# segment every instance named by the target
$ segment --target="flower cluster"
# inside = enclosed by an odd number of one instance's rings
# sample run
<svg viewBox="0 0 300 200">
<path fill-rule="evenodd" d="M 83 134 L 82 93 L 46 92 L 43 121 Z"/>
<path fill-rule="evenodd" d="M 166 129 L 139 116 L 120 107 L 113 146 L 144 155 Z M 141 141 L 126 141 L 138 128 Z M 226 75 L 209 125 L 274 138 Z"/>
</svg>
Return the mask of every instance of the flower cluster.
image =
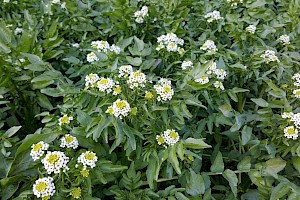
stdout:
<svg viewBox="0 0 300 200">
<path fill-rule="evenodd" d="M 197 82 L 203 85 L 208 83 L 209 81 L 209 77 L 207 76 L 203 76 L 194 80 L 196 81 L 194 82 Z"/>
<path fill-rule="evenodd" d="M 218 89 L 219 87 L 219 89 L 224 90 L 225 89 L 222 82 L 218 81 L 215 81 L 214 83 L 214 87 Z"/>
<path fill-rule="evenodd" d="M 94 52 L 92 52 L 88 54 L 87 57 L 87 61 L 91 63 L 92 62 L 100 60 L 99 59 Z"/>
<path fill-rule="evenodd" d="M 60 173 L 61 168 L 62 169 L 65 171 L 66 171 L 70 168 L 67 167 L 67 165 L 69 161 L 69 157 L 68 157 L 62 152 L 58 151 L 54 151 L 52 152 L 48 151 L 46 155 L 42 160 L 41 162 L 42 162 L 48 174 L 51 174 L 52 172 L 56 174 Z"/>
<path fill-rule="evenodd" d="M 206 40 L 206 41 L 200 48 L 201 50 L 205 50 L 210 53 L 215 53 L 217 50 L 218 52 L 218 50 L 214 42 L 215 41 L 210 40 Z"/>
<path fill-rule="evenodd" d="M 157 100 L 160 101 L 164 101 L 171 100 L 173 95 L 174 95 L 174 92 L 171 86 L 171 81 L 170 81 L 166 79 L 162 78 L 162 80 L 161 78 L 157 85 L 154 85 L 154 89 L 156 90 L 157 94 Z"/>
<path fill-rule="evenodd" d="M 78 157 L 77 161 L 78 165 L 80 162 L 83 166 L 83 169 L 85 169 L 88 167 L 86 166 L 93 168 L 96 166 L 96 163 L 98 159 L 95 153 L 90 151 L 87 151 L 83 153 Z"/>
<path fill-rule="evenodd" d="M 61 126 L 62 125 L 69 124 L 72 119 L 73 121 L 73 117 L 72 116 L 68 116 L 66 113 L 65 115 L 62 116 L 64 117 L 60 117 L 58 121 L 59 121 L 59 125 Z"/>
<path fill-rule="evenodd" d="M 275 51 L 270 50 L 266 50 L 260 57 L 265 59 L 263 60 L 268 64 L 269 62 L 273 62 L 275 61 L 280 62 L 278 58 L 275 54 Z"/>
<path fill-rule="evenodd" d="M 148 8 L 147 6 L 143 6 L 141 10 L 135 12 L 134 15 L 136 19 L 134 20 L 138 23 L 143 23 L 144 21 L 144 17 L 148 15 Z"/>
<path fill-rule="evenodd" d="M 289 36 L 285 34 L 286 35 L 281 35 L 278 40 L 284 45 L 290 44 L 290 40 Z"/>
<path fill-rule="evenodd" d="M 118 77 L 120 78 L 123 77 L 125 78 L 129 76 L 133 71 L 133 69 L 131 65 L 122 65 L 124 66 L 120 66 L 119 69 L 119 73 Z"/>
<path fill-rule="evenodd" d="M 256 30 L 256 26 L 254 25 L 248 25 L 250 26 L 246 27 L 246 31 L 252 34 L 254 34 Z"/>
<path fill-rule="evenodd" d="M 92 41 L 91 46 L 99 52 L 107 53 L 112 52 L 116 54 L 119 54 L 121 50 L 120 47 L 117 46 L 113 44 L 114 45 L 110 45 L 107 41 L 100 40 L 102 41 Z"/>
<path fill-rule="evenodd" d="M 40 178 L 37 180 L 35 182 L 33 186 L 33 192 L 36 197 L 39 198 L 41 197 L 46 200 L 46 199 L 50 199 L 50 197 L 54 195 L 55 191 L 55 186 L 53 182 L 53 178 L 51 177 L 43 177 L 45 178 Z"/>
<path fill-rule="evenodd" d="M 158 48 L 157 46 L 156 50 L 159 51 L 162 49 L 167 49 L 168 52 L 178 52 L 181 56 L 184 52 L 184 49 L 178 46 L 182 46 L 184 44 L 184 40 L 181 39 L 176 36 L 177 35 L 173 33 L 169 33 L 165 35 L 163 35 L 157 38 L 157 42 L 159 43 Z"/>
<path fill-rule="evenodd" d="M 298 137 L 298 130 L 300 127 L 300 113 L 297 113 L 295 114 L 291 112 L 285 112 L 282 114 L 282 118 L 287 119 L 289 119 L 288 122 L 292 122 L 294 124 L 289 126 L 288 126 L 284 128 L 284 136 L 288 138 L 293 138 L 291 139 L 296 140 Z"/>
<path fill-rule="evenodd" d="M 40 157 L 44 155 L 44 151 L 48 150 L 49 146 L 50 145 L 42 141 L 41 141 L 36 144 L 34 144 L 30 147 L 32 148 L 30 154 L 30 155 L 35 162 L 37 160 L 40 159 Z"/>
<path fill-rule="evenodd" d="M 185 70 L 189 68 L 193 68 L 193 63 L 190 61 L 183 61 L 181 65 L 182 70 Z"/>
<path fill-rule="evenodd" d="M 124 116 L 125 117 L 129 114 L 131 110 L 130 106 L 128 102 L 124 100 L 117 99 L 111 106 L 110 105 L 106 111 L 106 113 L 108 113 L 115 116 L 115 117 L 119 117 L 121 120 Z"/>
<path fill-rule="evenodd" d="M 297 73 L 293 75 L 292 79 L 295 80 L 294 85 L 295 86 L 299 87 L 300 85 L 300 73 Z"/>
<path fill-rule="evenodd" d="M 108 94 L 112 92 L 114 85 L 115 87 L 115 83 L 112 79 L 108 78 L 101 77 L 97 83 L 96 82 L 97 88 L 98 88 L 100 92 L 106 92 Z"/>
<path fill-rule="evenodd" d="M 131 72 L 128 78 L 127 83 L 128 83 L 130 88 L 133 89 L 139 87 L 145 88 L 143 87 L 145 87 L 146 79 L 146 75 L 143 73 L 139 71 L 134 71 L 136 72 Z"/>
<path fill-rule="evenodd" d="M 65 147 L 70 148 L 76 149 L 78 146 L 78 141 L 76 137 L 69 135 L 71 134 L 67 134 L 60 139 L 61 141 L 60 147 L 65 148 Z"/>
<path fill-rule="evenodd" d="M 163 134 L 159 135 L 156 136 L 156 139 L 159 145 L 164 145 L 166 148 L 165 144 L 170 145 L 168 146 L 173 146 L 175 144 L 179 141 L 179 135 L 175 130 L 171 129 L 167 129 Z"/>
<path fill-rule="evenodd" d="M 210 23 L 212 23 L 210 22 L 221 20 L 224 18 L 220 16 L 220 12 L 218 11 L 212 11 L 214 12 L 210 12 L 203 17 L 208 20 L 206 21 Z"/>
<path fill-rule="evenodd" d="M 226 0 L 228 4 L 229 2 L 233 8 L 233 6 L 236 6 L 239 4 L 237 3 L 243 3 L 243 0 Z"/>
<path fill-rule="evenodd" d="M 96 86 L 96 82 L 99 80 L 99 76 L 96 74 L 90 73 L 92 74 L 87 75 L 85 78 L 85 85 L 87 88 L 90 87 L 94 88 Z"/>
</svg>

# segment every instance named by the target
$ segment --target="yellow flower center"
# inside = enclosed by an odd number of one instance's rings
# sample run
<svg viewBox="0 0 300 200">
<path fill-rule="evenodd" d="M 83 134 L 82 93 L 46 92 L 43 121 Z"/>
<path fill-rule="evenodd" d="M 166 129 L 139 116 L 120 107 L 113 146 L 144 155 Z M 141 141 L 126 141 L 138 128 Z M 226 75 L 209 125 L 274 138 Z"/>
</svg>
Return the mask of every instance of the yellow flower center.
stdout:
<svg viewBox="0 0 300 200">
<path fill-rule="evenodd" d="M 33 151 L 36 152 L 40 151 L 42 149 L 43 145 L 44 144 L 39 143 L 33 146 Z"/>
<path fill-rule="evenodd" d="M 50 199 L 50 195 L 42 197 L 42 200 L 49 200 Z"/>
<path fill-rule="evenodd" d="M 101 84 L 107 84 L 108 83 L 108 79 L 102 79 L 98 82 Z"/>
<path fill-rule="evenodd" d="M 121 94 L 121 87 L 118 86 L 113 89 L 114 91 L 115 92 L 119 94 L 120 92 Z"/>
<path fill-rule="evenodd" d="M 63 116 L 61 119 L 61 123 L 63 123 L 64 124 L 69 122 L 69 117 L 67 116 Z"/>
<path fill-rule="evenodd" d="M 112 107 L 111 107 L 109 108 L 108 108 L 107 112 L 112 115 L 113 113 L 114 112 Z"/>
<path fill-rule="evenodd" d="M 171 87 L 169 86 L 164 86 L 163 90 L 164 88 L 164 92 L 169 93 L 171 92 Z"/>
<path fill-rule="evenodd" d="M 295 94 L 298 96 L 300 96 L 300 90 L 298 90 L 298 92 L 297 90 Z"/>
<path fill-rule="evenodd" d="M 170 47 L 175 47 L 175 43 L 170 43 Z"/>
<path fill-rule="evenodd" d="M 44 182 L 40 182 L 36 185 L 35 189 L 39 192 L 41 192 L 45 191 L 48 185 L 48 184 Z"/>
<path fill-rule="evenodd" d="M 295 130 L 293 128 L 289 128 L 287 131 L 288 134 L 290 135 L 294 135 L 295 134 Z"/>
<path fill-rule="evenodd" d="M 153 98 L 153 94 L 150 92 L 146 92 L 145 97 L 147 99 L 152 99 Z"/>
<path fill-rule="evenodd" d="M 74 138 L 70 136 L 65 136 L 65 139 L 67 143 L 72 143 L 74 140 Z"/>
<path fill-rule="evenodd" d="M 101 41 L 100 44 L 102 45 L 106 45 L 106 41 Z"/>
<path fill-rule="evenodd" d="M 91 53 L 87 55 L 89 56 L 87 57 L 91 58 L 95 56 L 95 54 L 93 53 Z"/>
<path fill-rule="evenodd" d="M 97 76 L 95 74 L 91 74 L 89 75 L 88 76 L 89 79 L 93 79 Z"/>
<path fill-rule="evenodd" d="M 122 109 L 124 109 L 126 106 L 126 102 L 122 101 L 118 101 L 120 102 L 116 102 L 116 104 L 117 108 Z"/>
<path fill-rule="evenodd" d="M 89 170 L 85 169 L 83 170 L 80 171 L 80 172 L 83 177 L 88 177 L 89 175 Z"/>
<path fill-rule="evenodd" d="M 84 156 L 86 160 L 94 160 L 95 156 L 95 155 L 90 152 L 89 152 L 84 155 Z"/>
<path fill-rule="evenodd" d="M 161 136 L 160 135 L 157 139 L 157 142 L 161 144 L 163 144 L 165 141 L 163 137 Z"/>
<path fill-rule="evenodd" d="M 135 76 L 141 76 L 141 72 L 137 71 L 132 74 Z"/>
<path fill-rule="evenodd" d="M 169 134 L 169 135 L 172 139 L 176 140 L 177 138 L 178 137 L 176 132 L 175 131 L 171 131 Z"/>
<path fill-rule="evenodd" d="M 71 196 L 76 199 L 79 199 L 81 196 L 81 188 L 79 187 L 74 189 L 71 191 Z"/>
<path fill-rule="evenodd" d="M 59 160 L 59 156 L 55 154 L 51 154 L 49 157 L 48 155 L 47 162 L 53 165 Z"/>
</svg>

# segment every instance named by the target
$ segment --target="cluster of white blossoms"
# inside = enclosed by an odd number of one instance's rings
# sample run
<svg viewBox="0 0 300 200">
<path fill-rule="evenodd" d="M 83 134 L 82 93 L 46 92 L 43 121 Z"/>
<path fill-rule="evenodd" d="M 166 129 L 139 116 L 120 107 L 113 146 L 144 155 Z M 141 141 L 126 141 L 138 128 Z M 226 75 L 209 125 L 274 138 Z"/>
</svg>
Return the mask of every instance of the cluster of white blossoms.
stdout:
<svg viewBox="0 0 300 200">
<path fill-rule="evenodd" d="M 171 81 L 170 81 L 167 79 L 161 78 L 157 85 L 154 85 L 154 89 L 156 90 L 157 94 L 157 100 L 160 101 L 164 101 L 171 100 L 173 95 L 174 95 L 174 91 L 171 86 Z"/>
<path fill-rule="evenodd" d="M 121 50 L 120 47 L 117 46 L 113 44 L 114 45 L 110 45 L 107 41 L 100 40 L 102 41 L 92 41 L 91 45 L 92 47 L 93 48 L 99 52 L 107 53 L 112 52 L 116 54 L 119 54 Z"/>
<path fill-rule="evenodd" d="M 136 72 L 131 72 L 128 78 L 127 83 L 128 83 L 130 88 L 133 89 L 139 87 L 145 88 L 143 87 L 145 87 L 146 79 L 146 75 L 143 73 L 139 71 L 134 71 Z"/>
<path fill-rule="evenodd" d="M 56 174 L 60 173 L 61 168 L 62 169 L 65 171 L 66 171 L 69 169 L 67 165 L 69 161 L 69 157 L 68 157 L 62 152 L 58 151 L 54 151 L 52 152 L 48 151 L 46 155 L 41 161 L 43 164 L 48 174 L 51 174 L 52 172 Z"/>
<path fill-rule="evenodd" d="M 156 136 L 157 143 L 160 145 L 164 145 L 166 148 L 165 144 L 170 145 L 168 146 L 173 146 L 175 144 L 179 141 L 179 135 L 175 130 L 171 129 L 167 129 L 163 134 L 159 135 Z"/>
<path fill-rule="evenodd" d="M 297 87 L 298 87 L 298 89 L 294 89 L 293 92 L 293 93 L 296 98 L 300 98 L 300 91 L 299 86 L 300 88 L 300 73 L 295 73 L 297 74 L 294 74 L 292 78 L 294 81 L 293 85 Z"/>
<path fill-rule="evenodd" d="M 30 155 L 35 162 L 37 160 L 44 155 L 44 151 L 48 150 L 49 146 L 50 145 L 42 141 L 41 141 L 36 144 L 34 144 L 30 147 L 32 148 L 30 154 Z"/>
<path fill-rule="evenodd" d="M 290 40 L 289 36 L 285 34 L 286 35 L 281 35 L 278 40 L 284 45 L 290 44 Z"/>
<path fill-rule="evenodd" d="M 223 69 L 218 69 L 214 70 L 214 72 L 215 76 L 216 74 L 217 79 L 219 79 L 224 80 L 227 75 L 227 72 Z"/>
<path fill-rule="evenodd" d="M 55 186 L 53 182 L 53 178 L 51 177 L 43 177 L 45 178 L 40 178 L 37 180 L 35 182 L 33 186 L 33 191 L 34 195 L 38 198 L 42 197 L 43 200 L 50 199 L 50 197 L 54 195 L 55 191 Z"/>
<path fill-rule="evenodd" d="M 298 137 L 298 130 L 300 127 L 300 113 L 297 113 L 295 114 L 291 112 L 285 112 L 282 114 L 282 118 L 284 119 L 288 119 L 290 120 L 288 121 L 293 123 L 293 125 L 285 127 L 284 130 L 284 136 L 288 138 L 293 138 L 291 139 L 296 140 Z"/>
<path fill-rule="evenodd" d="M 81 163 L 83 165 L 83 169 L 86 169 L 87 167 L 94 168 L 96 165 L 96 163 L 98 159 L 95 153 L 91 151 L 87 151 L 83 153 L 78 157 L 77 162 L 79 164 Z"/>
<path fill-rule="evenodd" d="M 87 61 L 91 63 L 92 62 L 100 60 L 99 59 L 94 52 L 92 52 L 88 54 L 87 57 Z"/>
<path fill-rule="evenodd" d="M 122 65 L 124 66 L 120 66 L 119 69 L 119 73 L 118 77 L 120 78 L 123 77 L 125 78 L 129 76 L 133 71 L 133 69 L 131 65 Z"/>
<path fill-rule="evenodd" d="M 240 3 L 243 3 L 243 0 L 226 0 L 228 4 L 229 2 L 231 5 L 232 6 L 237 6 L 239 2 Z"/>
<path fill-rule="evenodd" d="M 77 148 L 79 144 L 78 145 L 78 141 L 76 137 L 69 135 L 71 134 L 67 134 L 60 139 L 61 141 L 60 147 L 65 148 L 65 147 L 67 148 L 71 148 L 75 149 Z"/>
<path fill-rule="evenodd" d="M 148 8 L 147 6 L 143 6 L 141 9 L 141 10 L 135 12 L 134 15 L 136 19 L 134 20 L 138 23 L 143 23 L 144 21 L 144 17 L 147 16 L 148 16 Z"/>
<path fill-rule="evenodd" d="M 214 12 L 210 12 L 205 15 L 204 18 L 207 19 L 207 22 L 212 23 L 210 22 L 221 20 L 224 18 L 220 16 L 220 12 L 218 11 L 212 11 Z"/>
<path fill-rule="evenodd" d="M 211 74 L 215 72 L 217 68 L 216 62 L 213 61 L 209 63 L 208 68 L 206 72 L 206 74 L 210 75 Z"/>
<path fill-rule="evenodd" d="M 120 118 L 121 120 L 124 116 L 125 117 L 129 114 L 131 110 L 130 105 L 126 100 L 123 100 L 117 99 L 111 106 L 110 105 L 106 111 L 106 113 L 108 113 L 115 116 L 116 117 Z"/>
<path fill-rule="evenodd" d="M 62 116 L 64 117 L 61 117 L 58 119 L 60 127 L 62 125 L 69 124 L 72 119 L 73 121 L 73 117 L 72 116 L 68 116 L 66 113 L 65 115 Z"/>
<path fill-rule="evenodd" d="M 254 34 L 256 30 L 256 26 L 254 25 L 248 25 L 250 26 L 246 27 L 246 31 L 252 34 Z"/>
<path fill-rule="evenodd" d="M 214 87 L 218 89 L 219 87 L 219 89 L 224 90 L 225 89 L 222 82 L 218 81 L 215 81 L 214 83 Z"/>
<path fill-rule="evenodd" d="M 163 35 L 157 38 L 157 42 L 159 43 L 158 48 L 157 46 L 156 50 L 159 51 L 162 49 L 167 49 L 168 52 L 178 52 L 181 56 L 185 52 L 183 48 L 179 47 L 182 46 L 184 44 L 184 40 L 177 37 L 176 34 L 172 33 L 167 33 L 169 34 Z"/>
<path fill-rule="evenodd" d="M 99 79 L 99 76 L 96 74 L 92 73 L 88 75 L 85 77 L 85 85 L 87 88 L 91 87 L 93 88 L 97 86 L 96 83 Z"/>
<path fill-rule="evenodd" d="M 112 79 L 108 78 L 101 77 L 97 82 L 96 84 L 98 89 L 99 89 L 100 92 L 106 92 L 108 94 L 112 92 L 113 91 L 113 87 L 116 85 L 114 81 Z"/>
<path fill-rule="evenodd" d="M 182 70 L 185 70 L 189 68 L 193 68 L 193 62 L 189 61 L 183 61 L 181 65 Z"/>
<path fill-rule="evenodd" d="M 203 85 L 208 83 L 209 81 L 209 77 L 207 76 L 203 76 L 194 80 L 196 81 L 194 82 L 197 82 Z"/>
<path fill-rule="evenodd" d="M 268 64 L 270 62 L 276 62 L 274 61 L 280 62 L 278 58 L 275 54 L 275 51 L 270 50 L 266 50 L 260 57 L 265 59 L 263 60 Z"/>
<path fill-rule="evenodd" d="M 218 50 L 214 42 L 215 41 L 210 40 L 206 40 L 204 44 L 199 48 L 202 50 L 204 50 L 210 53 L 215 53 L 217 50 L 218 52 Z"/>
</svg>

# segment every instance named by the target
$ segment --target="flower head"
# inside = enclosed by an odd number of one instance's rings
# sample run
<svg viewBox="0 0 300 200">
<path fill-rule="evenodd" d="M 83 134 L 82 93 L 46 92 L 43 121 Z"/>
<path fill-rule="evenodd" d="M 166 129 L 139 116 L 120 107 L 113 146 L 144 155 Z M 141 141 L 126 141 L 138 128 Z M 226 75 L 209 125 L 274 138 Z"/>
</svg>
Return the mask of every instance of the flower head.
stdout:
<svg viewBox="0 0 300 200">
<path fill-rule="evenodd" d="M 294 94 L 296 98 L 300 98 L 300 89 L 295 89 L 294 91 L 293 89 L 293 94 Z"/>
<path fill-rule="evenodd" d="M 78 141 L 76 137 L 69 135 L 71 134 L 67 134 L 60 139 L 61 141 L 60 147 L 64 148 L 64 147 L 76 149 L 77 148 L 79 144 L 78 145 Z"/>
<path fill-rule="evenodd" d="M 145 93 L 145 97 L 148 101 L 149 100 L 153 98 L 153 94 L 151 92 L 147 91 Z"/>
<path fill-rule="evenodd" d="M 295 115 L 294 113 L 290 119 L 294 124 L 297 128 L 300 128 L 300 113 L 296 113 Z"/>
<path fill-rule="evenodd" d="M 85 85 L 86 87 L 90 87 L 94 88 L 96 86 L 96 82 L 99 80 L 99 76 L 96 74 L 90 73 L 92 74 L 87 75 L 85 78 Z"/>
<path fill-rule="evenodd" d="M 49 198 L 54 195 L 55 191 L 55 186 L 53 182 L 53 178 L 51 177 L 43 177 L 45 178 L 40 178 L 37 180 L 35 182 L 33 186 L 33 191 L 34 195 L 38 198 L 43 197 L 41 198 L 45 199 Z"/>
<path fill-rule="evenodd" d="M 288 117 L 288 119 L 292 117 L 294 114 L 291 112 L 284 112 L 282 115 L 283 120 L 284 119 L 287 119 Z"/>
<path fill-rule="evenodd" d="M 73 189 L 72 190 L 70 193 L 71 196 L 75 199 L 79 199 L 81 196 L 81 189 L 82 188 L 78 187 Z"/>
<path fill-rule="evenodd" d="M 126 78 L 127 77 L 133 72 L 132 66 L 130 65 L 122 65 L 124 66 L 120 66 L 119 69 L 119 74 L 118 76 L 119 78 L 124 77 Z"/>
<path fill-rule="evenodd" d="M 92 62 L 100 60 L 99 59 L 94 52 L 92 52 L 88 54 L 87 57 L 87 61 L 91 63 Z"/>
<path fill-rule="evenodd" d="M 290 44 L 290 40 L 289 36 L 285 34 L 286 35 L 281 35 L 278 40 L 284 45 Z"/>
<path fill-rule="evenodd" d="M 206 40 L 206 42 L 202 45 L 203 46 L 199 48 L 202 50 L 207 50 L 207 52 L 211 53 L 215 53 L 217 50 L 218 52 L 218 50 L 214 42 L 215 41 L 210 40 Z"/>
<path fill-rule="evenodd" d="M 40 157 L 44 155 L 44 151 L 48 150 L 49 146 L 50 145 L 42 141 L 41 141 L 36 144 L 34 144 L 30 147 L 32 148 L 30 154 L 33 160 L 35 161 L 39 159 L 40 159 Z"/>
<path fill-rule="evenodd" d="M 134 71 L 136 72 L 131 72 L 128 78 L 127 83 L 128 83 L 130 88 L 133 89 L 137 87 L 143 87 L 141 88 L 145 87 L 146 79 L 146 75 L 143 73 L 139 71 Z"/>
<path fill-rule="evenodd" d="M 209 81 L 209 77 L 205 76 L 203 76 L 194 80 L 196 81 L 194 82 L 197 82 L 203 85 L 208 83 Z"/>
<path fill-rule="evenodd" d="M 216 69 L 214 72 L 214 73 L 217 77 L 217 79 L 219 79 L 224 80 L 227 75 L 226 71 L 223 69 Z"/>
<path fill-rule="evenodd" d="M 171 86 L 171 81 L 170 81 L 166 79 L 161 79 L 158 83 L 157 85 L 154 85 L 154 89 L 156 90 L 158 97 L 157 95 L 157 100 L 160 101 L 164 101 L 171 100 L 173 95 L 174 95 L 174 91 Z"/>
<path fill-rule="evenodd" d="M 221 20 L 224 18 L 220 16 L 220 12 L 218 11 L 214 11 L 212 12 L 207 13 L 207 14 L 203 17 L 207 19 L 207 22 L 212 23 L 210 22 Z"/>
<path fill-rule="evenodd" d="M 293 138 L 291 139 L 296 140 L 298 137 L 298 131 L 295 127 L 294 129 L 294 126 L 289 126 L 285 128 L 284 131 L 284 136 L 288 138 Z"/>
<path fill-rule="evenodd" d="M 179 135 L 175 130 L 171 129 L 167 129 L 166 132 L 165 130 L 162 136 L 166 144 L 169 144 L 167 145 L 171 146 L 178 142 L 179 140 Z"/>
<path fill-rule="evenodd" d="M 215 81 L 214 83 L 214 87 L 218 89 L 219 87 L 222 91 L 223 90 L 225 89 L 222 82 L 219 81 Z"/>
<path fill-rule="evenodd" d="M 254 25 L 248 25 L 250 26 L 246 27 L 246 31 L 252 34 L 254 34 L 256 30 L 256 26 Z"/>
<path fill-rule="evenodd" d="M 98 159 L 95 153 L 91 151 L 87 151 L 83 153 L 78 157 L 77 161 L 78 163 L 82 163 L 83 165 L 83 169 L 85 169 L 88 167 L 86 166 L 93 168 L 96 166 L 96 163 Z"/>
<path fill-rule="evenodd" d="M 69 124 L 72 119 L 73 121 L 73 117 L 71 115 L 70 117 L 66 114 L 64 115 L 62 116 L 64 117 L 60 117 L 58 121 L 59 121 L 59 124 L 60 126 L 65 124 Z"/>
<path fill-rule="evenodd" d="M 217 68 L 216 62 L 213 61 L 209 63 L 208 68 L 206 72 L 206 74 L 211 75 L 209 74 L 215 73 L 215 72 Z"/>
<path fill-rule="evenodd" d="M 122 91 L 121 87 L 119 86 L 121 85 L 116 85 L 113 89 L 113 95 L 117 95 L 121 93 Z"/>
<path fill-rule="evenodd" d="M 276 56 L 274 51 L 270 50 L 266 50 L 260 57 L 264 58 L 264 61 L 268 64 L 269 62 L 273 62 L 275 61 L 280 62 L 277 56 Z"/>
<path fill-rule="evenodd" d="M 144 21 L 144 17 L 148 15 L 148 8 L 147 6 L 143 6 L 141 10 L 135 12 L 134 15 L 136 19 L 134 20 L 138 23 L 143 23 Z"/>
<path fill-rule="evenodd" d="M 183 61 L 181 65 L 182 70 L 185 70 L 189 68 L 193 68 L 193 62 L 189 61 Z"/>
<path fill-rule="evenodd" d="M 67 167 L 67 163 L 69 162 L 69 157 L 66 156 L 63 152 L 57 151 L 52 152 L 48 151 L 46 155 L 42 160 L 42 162 L 48 174 L 50 174 L 53 172 L 56 174 L 60 173 L 61 168 L 62 169 L 65 171 L 66 171 L 70 168 Z"/>
<path fill-rule="evenodd" d="M 157 42 L 159 43 L 158 47 L 155 49 L 158 51 L 162 49 L 166 49 L 169 52 L 178 52 L 181 56 L 184 52 L 184 49 L 179 46 L 182 46 L 184 44 L 184 40 L 181 39 L 176 36 L 177 35 L 173 33 L 169 33 L 165 35 L 163 35 L 157 38 Z"/>
<path fill-rule="evenodd" d="M 112 105 L 113 106 L 109 106 L 106 112 L 107 113 L 108 113 L 115 116 L 115 117 L 119 117 L 121 120 L 124 116 L 125 117 L 130 113 L 131 109 L 129 103 L 127 101 L 118 99 L 118 100 L 115 101 Z"/>
<path fill-rule="evenodd" d="M 106 92 L 108 95 L 111 91 L 112 92 L 113 87 L 115 86 L 115 82 L 112 79 L 108 78 L 101 77 L 97 82 L 96 85 L 97 83 L 97 88 L 98 88 L 100 92 Z"/>
</svg>

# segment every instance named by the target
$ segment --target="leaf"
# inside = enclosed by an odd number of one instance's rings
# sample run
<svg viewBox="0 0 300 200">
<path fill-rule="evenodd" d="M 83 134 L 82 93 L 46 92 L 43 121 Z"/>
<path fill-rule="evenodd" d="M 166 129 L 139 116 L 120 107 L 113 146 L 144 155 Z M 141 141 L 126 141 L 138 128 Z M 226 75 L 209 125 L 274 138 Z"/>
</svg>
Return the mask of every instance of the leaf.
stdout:
<svg viewBox="0 0 300 200">
<path fill-rule="evenodd" d="M 171 163 L 171 164 L 177 173 L 177 174 L 181 174 L 181 169 L 180 169 L 178 160 L 176 154 L 176 148 L 173 146 L 170 150 L 168 157 L 168 162 Z"/>
<path fill-rule="evenodd" d="M 238 164 L 237 169 L 241 171 L 249 171 L 251 167 L 251 157 L 247 156 L 245 156 Z"/>
<path fill-rule="evenodd" d="M 236 175 L 232 170 L 228 169 L 226 169 L 223 174 L 222 174 L 224 178 L 228 181 L 232 191 L 235 197 L 237 197 L 237 189 L 238 179 Z"/>
<path fill-rule="evenodd" d="M 51 103 L 47 97 L 43 94 L 39 93 L 37 93 L 38 98 L 38 102 L 40 106 L 49 110 L 52 110 L 53 108 L 52 104 Z"/>
<path fill-rule="evenodd" d="M 27 57 L 30 62 L 30 63 L 38 65 L 42 65 L 46 64 L 42 61 L 42 59 L 36 55 L 27 53 L 20 53 L 24 56 Z"/>
<path fill-rule="evenodd" d="M 2 135 L 4 138 L 9 138 L 14 135 L 17 131 L 19 131 L 22 126 L 14 126 L 10 128 Z"/>
<path fill-rule="evenodd" d="M 292 161 L 294 167 L 298 172 L 299 174 L 300 172 L 300 157 L 295 157 L 297 158 L 293 158 Z"/>
<path fill-rule="evenodd" d="M 280 199 L 284 196 L 291 190 L 290 187 L 290 182 L 282 181 L 284 182 L 280 182 L 276 187 L 271 190 L 272 191 L 271 195 L 270 200 L 276 200 Z"/>
<path fill-rule="evenodd" d="M 125 124 L 123 124 L 123 128 L 124 132 L 128 138 L 130 146 L 131 146 L 132 150 L 136 150 L 136 143 L 135 138 L 129 126 Z"/>
<path fill-rule="evenodd" d="M 191 168 L 190 170 L 190 174 L 189 179 L 186 185 L 186 192 L 191 195 L 194 196 L 198 196 L 205 193 L 205 186 L 203 177 L 199 174 L 196 174 Z"/>
<path fill-rule="evenodd" d="M 93 134 L 93 140 L 96 141 L 97 141 L 104 129 L 110 125 L 113 121 L 113 118 L 109 116 L 110 117 L 106 117 L 105 115 L 102 115 L 102 117 L 99 123 L 98 124 L 98 125 L 94 132 L 90 133 Z M 89 137 L 90 135 L 91 134 L 87 134 L 86 137 Z"/>
<path fill-rule="evenodd" d="M 132 58 L 134 57 L 126 56 L 126 61 L 127 59 L 128 63 L 134 66 L 140 66 L 142 62 L 142 59 L 138 57 Z"/>
<path fill-rule="evenodd" d="M 214 161 L 213 162 L 212 166 L 210 168 L 211 172 L 216 172 L 216 173 L 225 171 L 224 170 L 224 164 L 222 156 L 222 153 L 220 151 L 216 154 L 218 155 L 216 156 Z"/>
<path fill-rule="evenodd" d="M 278 177 L 277 173 L 281 171 L 285 168 L 286 164 L 286 161 L 282 160 L 284 159 L 278 158 L 275 158 L 271 159 L 267 161 L 266 162 L 266 167 L 264 171 L 267 175 L 270 175 L 277 179 Z"/>
<path fill-rule="evenodd" d="M 183 143 L 184 147 L 194 149 L 198 149 L 211 148 L 211 145 L 208 144 L 203 141 L 203 139 L 187 138 L 187 139 L 183 141 Z"/>
<path fill-rule="evenodd" d="M 141 40 L 135 36 L 132 38 L 134 38 L 136 46 L 137 46 L 138 50 L 138 51 L 142 51 L 144 48 L 144 44 L 143 40 Z"/>
<path fill-rule="evenodd" d="M 157 159 L 155 157 L 151 156 L 151 158 L 149 160 L 146 172 L 147 181 L 149 185 L 149 186 L 152 190 L 154 187 L 154 182 L 156 175 L 156 170 L 158 163 L 157 164 Z"/>
<path fill-rule="evenodd" d="M 77 58 L 73 56 L 69 56 L 71 57 L 62 58 L 64 59 L 61 59 L 71 64 L 75 64 L 75 65 L 80 63 L 80 60 Z"/>
<path fill-rule="evenodd" d="M 2 189 L 2 200 L 7 200 L 11 198 L 12 196 L 17 190 L 19 186 L 19 182 L 15 183 L 14 183 L 7 186 Z"/>
<path fill-rule="evenodd" d="M 77 120 L 81 125 L 86 126 L 92 121 L 92 118 L 85 112 L 81 110 L 77 109 L 76 108 Z"/>
<path fill-rule="evenodd" d="M 259 106 L 264 107 L 268 107 L 269 103 L 268 105 L 268 102 L 261 98 L 251 98 L 251 100 Z"/>
<path fill-rule="evenodd" d="M 104 163 L 101 163 L 100 166 L 100 170 L 101 168 L 102 172 L 107 173 L 111 173 L 121 171 L 128 169 L 128 167 L 127 166 L 117 165 L 112 164 L 109 160 L 108 162 Z"/>
<path fill-rule="evenodd" d="M 245 145 L 250 141 L 252 133 L 252 128 L 245 125 L 242 130 L 242 145 Z"/>
</svg>

